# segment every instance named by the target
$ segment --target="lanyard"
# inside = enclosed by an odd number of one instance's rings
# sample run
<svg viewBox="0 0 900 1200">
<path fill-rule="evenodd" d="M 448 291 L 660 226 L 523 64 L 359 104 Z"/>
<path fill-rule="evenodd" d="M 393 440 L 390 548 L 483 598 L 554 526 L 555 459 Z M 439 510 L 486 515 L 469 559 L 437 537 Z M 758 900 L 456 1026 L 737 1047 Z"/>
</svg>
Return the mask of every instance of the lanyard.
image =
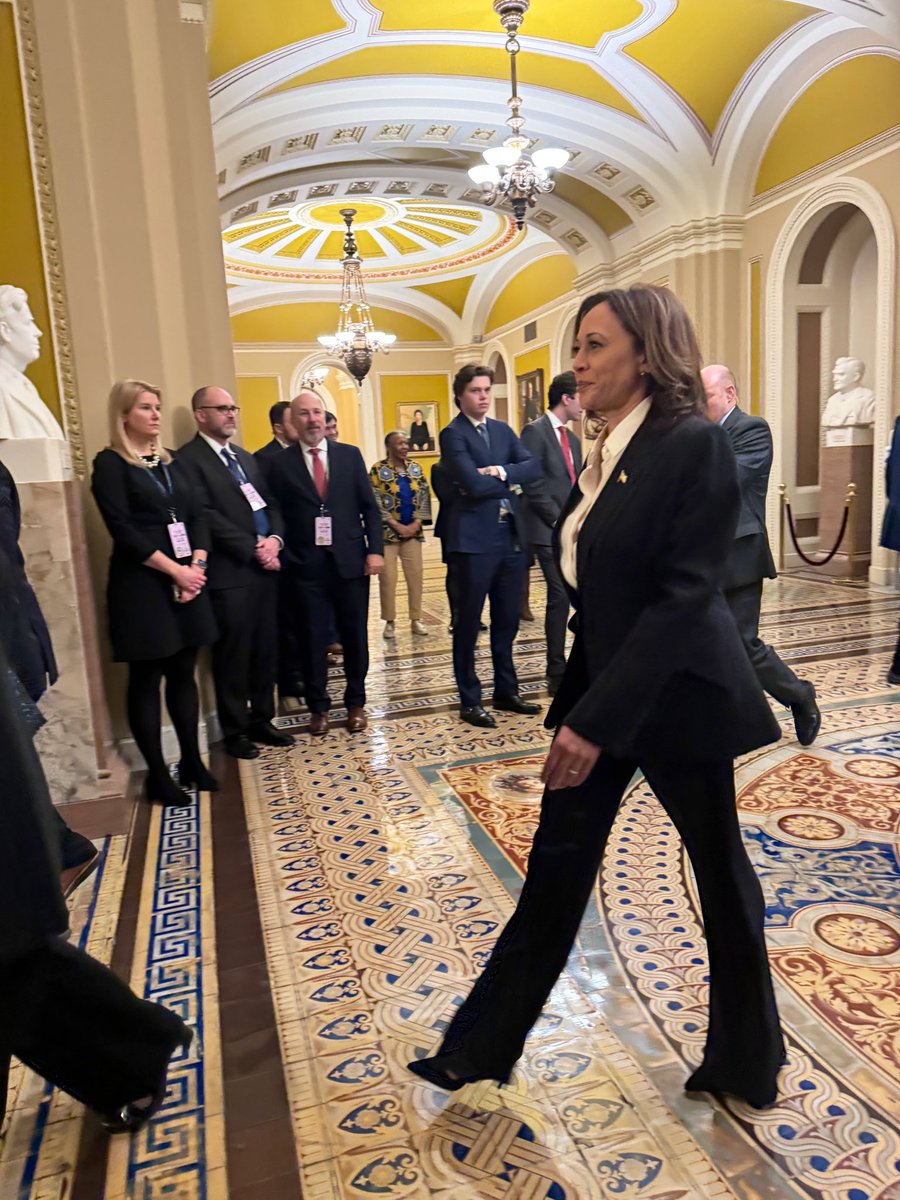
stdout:
<svg viewBox="0 0 900 1200">
<path fill-rule="evenodd" d="M 177 515 L 173 501 L 174 491 L 174 485 L 167 464 L 159 463 L 160 467 L 163 473 L 165 480 L 165 485 L 160 479 L 152 467 L 147 469 L 150 477 L 159 489 L 170 499 L 169 510 L 170 521 L 177 522 Z"/>
</svg>

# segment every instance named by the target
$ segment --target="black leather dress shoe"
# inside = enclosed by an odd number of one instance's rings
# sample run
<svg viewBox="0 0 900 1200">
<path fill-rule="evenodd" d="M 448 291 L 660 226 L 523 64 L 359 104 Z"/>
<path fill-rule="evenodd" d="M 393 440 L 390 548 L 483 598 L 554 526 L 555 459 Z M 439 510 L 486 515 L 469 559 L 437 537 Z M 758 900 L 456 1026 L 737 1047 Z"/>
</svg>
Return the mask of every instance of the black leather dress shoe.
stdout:
<svg viewBox="0 0 900 1200">
<path fill-rule="evenodd" d="M 806 703 L 791 706 L 797 740 L 801 746 L 808 746 L 812 744 L 820 730 L 821 722 L 821 713 L 813 695 Z"/>
<path fill-rule="evenodd" d="M 691 1075 L 683 1087 L 686 1092 L 705 1092 L 720 1100 L 729 1097 L 743 1101 L 755 1109 L 764 1110 L 773 1106 L 777 1097 L 777 1079 L 767 1084 L 754 1085 L 746 1083 L 723 1084 L 717 1081 L 700 1068 Z"/>
<path fill-rule="evenodd" d="M 154 1091 L 145 1098 L 127 1104 L 118 1110 L 100 1115 L 101 1122 L 105 1130 L 111 1134 L 131 1134 L 142 1128 L 165 1103 L 167 1093 L 168 1071 L 171 1064 L 171 1058 L 181 1049 L 186 1050 L 190 1047 L 194 1033 L 186 1026 L 178 1036 L 170 1058 Z"/>
<path fill-rule="evenodd" d="M 260 756 L 259 748 L 247 736 L 240 734 L 225 739 L 225 750 L 230 756 L 241 759 L 251 760 Z"/>
<path fill-rule="evenodd" d="M 496 1072 L 492 1070 L 481 1072 L 472 1069 L 468 1063 L 458 1054 L 439 1054 L 432 1057 L 414 1060 L 407 1064 L 408 1069 L 420 1078 L 444 1090 L 453 1092 L 468 1084 L 487 1079 L 492 1080 L 502 1087 L 509 1082 L 510 1072 Z"/>
<path fill-rule="evenodd" d="M 460 711 L 460 716 L 462 720 L 476 727 L 491 728 L 496 728 L 496 722 L 492 716 L 480 705 L 473 706 L 461 706 Z"/>
<path fill-rule="evenodd" d="M 887 678 L 888 685 L 896 686 L 900 685 L 900 670 L 892 669 L 888 671 Z"/>
<path fill-rule="evenodd" d="M 251 727 L 249 731 L 249 738 L 254 742 L 274 746 L 284 747 L 292 745 L 294 740 L 292 735 L 275 727 L 271 722 L 262 722 Z"/>
<path fill-rule="evenodd" d="M 524 715 L 536 715 L 542 711 L 541 705 L 527 702 L 518 693 L 510 696 L 495 697 L 492 702 L 494 708 L 502 711 L 506 711 Z"/>
</svg>

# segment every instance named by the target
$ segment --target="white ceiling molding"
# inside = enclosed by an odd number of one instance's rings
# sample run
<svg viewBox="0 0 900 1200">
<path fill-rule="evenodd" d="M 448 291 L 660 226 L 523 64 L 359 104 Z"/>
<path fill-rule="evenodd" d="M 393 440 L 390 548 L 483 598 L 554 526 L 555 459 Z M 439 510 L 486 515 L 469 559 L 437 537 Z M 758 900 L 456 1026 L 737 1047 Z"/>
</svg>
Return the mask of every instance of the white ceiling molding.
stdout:
<svg viewBox="0 0 900 1200">
<path fill-rule="evenodd" d="M 545 258 L 554 256 L 558 249 L 535 243 L 524 243 L 503 257 L 502 269 L 476 274 L 468 296 L 463 316 L 467 333 L 466 340 L 470 341 L 486 332 L 485 325 L 495 302 L 505 287 L 527 267 Z M 544 305 L 540 302 L 533 307 L 540 310 Z M 558 303 L 558 298 L 554 298 L 552 303 Z M 522 323 L 518 318 L 516 324 Z"/>
</svg>

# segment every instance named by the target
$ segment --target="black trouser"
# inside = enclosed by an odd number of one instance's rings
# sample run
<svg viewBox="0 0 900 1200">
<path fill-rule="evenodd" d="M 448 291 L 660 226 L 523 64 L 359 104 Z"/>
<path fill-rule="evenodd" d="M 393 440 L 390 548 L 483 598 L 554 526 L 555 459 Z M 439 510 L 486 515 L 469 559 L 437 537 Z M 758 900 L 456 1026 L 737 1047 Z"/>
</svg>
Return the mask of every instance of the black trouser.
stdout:
<svg viewBox="0 0 900 1200">
<path fill-rule="evenodd" d="M 526 568 L 526 556 L 516 544 L 511 521 L 497 523 L 493 544 L 480 554 L 454 553 L 450 555 L 458 607 L 453 636 L 453 666 L 462 706 L 469 707 L 482 704 L 482 688 L 475 669 L 475 650 L 485 599 L 490 598 L 490 639 L 494 678 L 493 694 L 495 698 L 507 697 L 518 693 L 517 678 L 513 662 L 512 649 L 520 618 L 523 574 Z"/>
<path fill-rule="evenodd" d="M 0 1122 L 5 1108 L 9 1062 L 11 1054 L 49 1081 L 100 1113 L 111 1113 L 154 1092 L 184 1029 L 180 1017 L 161 1006 L 141 1000 L 108 968 L 60 939 L 52 939 L 45 947 L 13 961 L 0 963 Z"/>
<path fill-rule="evenodd" d="M 890 669 L 891 673 L 900 674 L 900 636 L 899 636 L 894 650 L 892 662 Z"/>
<path fill-rule="evenodd" d="M 781 659 L 775 651 L 761 640 L 758 631 L 763 584 L 761 580 L 742 587 L 726 590 L 724 595 L 734 617 L 752 665 L 761 686 L 767 693 L 782 704 L 789 707 L 807 703 L 816 697 L 812 683 L 799 678 Z"/>
<path fill-rule="evenodd" d="M 300 642 L 300 631 L 297 622 L 296 591 L 296 581 L 292 576 L 292 569 L 283 564 L 277 580 L 278 602 L 278 660 L 277 677 L 279 690 L 286 694 L 292 694 L 302 686 L 302 664 Z"/>
<path fill-rule="evenodd" d="M 342 647 L 345 678 L 344 703 L 346 707 L 364 707 L 366 700 L 365 683 L 369 662 L 367 625 L 370 587 L 370 577 L 364 576 L 348 579 L 341 578 L 330 554 L 323 554 L 315 567 L 310 568 L 302 578 L 298 578 L 297 595 L 302 632 L 301 645 L 307 704 L 312 713 L 324 713 L 329 711 L 327 646 L 329 642 L 329 621 L 334 618 Z"/>
<path fill-rule="evenodd" d="M 277 574 L 260 570 L 251 584 L 241 587 L 211 590 L 210 594 L 219 630 L 219 637 L 212 647 L 212 662 L 218 717 L 225 739 L 247 733 L 253 724 L 271 720 L 274 715 L 274 689 L 277 670 L 278 603 Z"/>
<path fill-rule="evenodd" d="M 568 596 L 551 546 L 534 546 L 534 553 L 537 558 L 546 583 L 547 593 L 545 616 L 545 635 L 547 650 L 547 680 L 558 685 L 565 670 L 565 639 L 570 605 Z"/>
<path fill-rule="evenodd" d="M 194 673 L 197 652 L 195 647 L 187 647 L 166 659 L 142 660 L 129 663 L 127 698 L 128 721 L 136 743 L 147 764 L 149 778 L 156 780 L 169 777 L 161 745 L 161 716 L 160 683 L 165 679 L 166 704 L 179 741 L 182 762 L 190 769 L 200 763 L 198 741 L 199 702 Z"/>
<path fill-rule="evenodd" d="M 522 1052 L 524 1042 L 568 958 L 597 875 L 616 812 L 638 764 L 603 754 L 583 786 L 544 793 L 540 820 L 519 902 L 474 988 L 449 1025 L 441 1051 L 460 1051 L 475 1071 L 500 1077 L 508 1073 Z M 704 1065 L 716 1073 L 721 1089 L 743 1093 L 772 1084 L 781 1061 L 783 1046 L 765 947 L 763 894 L 743 845 L 736 813 L 733 766 L 730 761 L 691 764 L 641 763 L 645 776 L 683 839 L 696 875 L 708 947 L 710 976 L 710 1011 Z"/>
</svg>

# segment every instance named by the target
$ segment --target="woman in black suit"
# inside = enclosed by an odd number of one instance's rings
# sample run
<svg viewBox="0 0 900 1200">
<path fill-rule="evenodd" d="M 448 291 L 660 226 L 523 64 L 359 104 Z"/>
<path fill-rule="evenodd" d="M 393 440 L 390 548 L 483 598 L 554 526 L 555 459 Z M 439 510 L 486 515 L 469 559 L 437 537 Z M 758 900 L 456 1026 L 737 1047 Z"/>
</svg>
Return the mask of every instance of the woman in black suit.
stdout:
<svg viewBox="0 0 900 1200">
<path fill-rule="evenodd" d="M 521 898 L 480 979 L 450 1025 L 438 1054 L 409 1064 L 413 1072 L 450 1091 L 478 1078 L 507 1079 L 573 945 L 619 803 L 636 770 L 641 770 L 682 837 L 697 877 L 710 961 L 710 1018 L 703 1061 L 686 1082 L 687 1089 L 733 1094 L 760 1108 L 774 1101 L 783 1047 L 765 948 L 763 895 L 742 843 L 736 812 L 733 758 L 777 739 L 781 734 L 756 679 L 719 586 L 741 506 L 734 459 L 726 433 L 707 419 L 695 333 L 681 304 L 667 289 L 642 286 L 588 297 L 579 309 L 574 367 L 583 409 L 607 422 L 556 526 L 556 552 L 576 610 L 576 638 L 546 724 L 557 732 L 542 774 L 546 789 Z"/>
<path fill-rule="evenodd" d="M 172 804 L 184 804 L 184 795 L 168 773 L 161 746 L 160 683 L 165 678 L 167 706 L 182 750 L 178 771 L 180 784 L 214 791 L 218 785 L 201 761 L 197 738 L 199 703 L 194 674 L 197 647 L 214 642 L 217 628 L 204 587 L 209 534 L 202 507 L 181 467 L 159 443 L 160 390 L 141 381 L 127 380 L 114 384 L 109 397 L 110 446 L 99 453 L 93 463 L 92 492 L 113 540 L 107 591 L 109 628 L 114 660 L 129 663 L 127 706 L 130 728 L 147 765 L 146 798 Z"/>
<path fill-rule="evenodd" d="M 410 427 L 409 436 L 410 450 L 417 452 L 424 452 L 433 450 L 433 443 L 427 423 L 424 419 L 423 410 L 415 410 L 413 423 Z"/>
</svg>

